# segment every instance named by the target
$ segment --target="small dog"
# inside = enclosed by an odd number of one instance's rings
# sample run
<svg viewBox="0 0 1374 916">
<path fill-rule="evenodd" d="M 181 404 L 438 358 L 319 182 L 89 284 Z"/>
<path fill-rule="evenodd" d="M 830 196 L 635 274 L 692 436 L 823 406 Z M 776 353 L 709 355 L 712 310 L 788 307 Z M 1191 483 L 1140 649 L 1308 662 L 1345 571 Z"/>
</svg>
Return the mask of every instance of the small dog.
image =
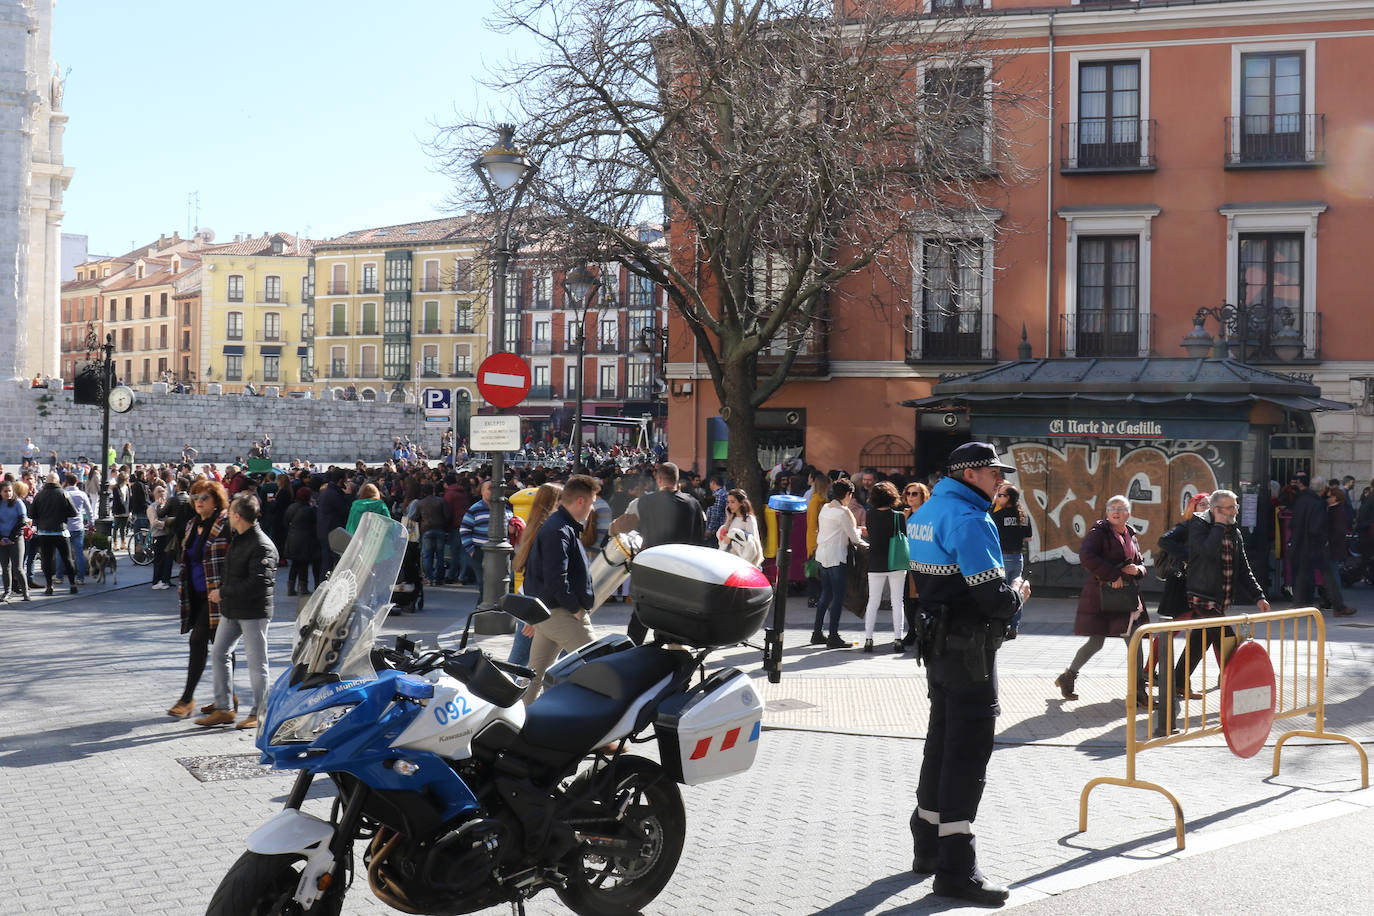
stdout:
<svg viewBox="0 0 1374 916">
<path fill-rule="evenodd" d="M 104 584 L 108 573 L 113 585 L 117 585 L 117 561 L 112 549 L 87 548 L 86 555 L 88 574 L 93 581 Z"/>
</svg>

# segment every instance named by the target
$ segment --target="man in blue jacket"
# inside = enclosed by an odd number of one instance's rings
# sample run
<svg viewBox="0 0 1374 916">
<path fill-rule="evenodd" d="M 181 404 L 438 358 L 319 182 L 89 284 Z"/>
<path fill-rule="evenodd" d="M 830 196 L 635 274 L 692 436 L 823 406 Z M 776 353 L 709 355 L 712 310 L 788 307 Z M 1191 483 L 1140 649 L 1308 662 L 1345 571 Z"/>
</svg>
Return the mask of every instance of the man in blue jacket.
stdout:
<svg viewBox="0 0 1374 916">
<path fill-rule="evenodd" d="M 526 562 L 523 590 L 525 594 L 540 599 L 550 611 L 550 618 L 536 626 L 530 653 L 530 666 L 536 673 L 523 698 L 527 706 L 538 696 L 545 672 L 561 650 L 574 651 L 597 638 L 588 618 L 594 601 L 589 565 L 580 537 L 591 515 L 600 486 L 599 479 L 586 475 L 572 475 L 564 485 L 559 506 L 540 527 Z"/>
<path fill-rule="evenodd" d="M 999 537 L 987 510 L 1004 475 L 1016 469 L 1000 461 L 991 443 L 969 442 L 950 453 L 946 477 L 937 482 L 930 499 L 910 527 L 910 564 L 919 598 L 922 621 L 919 650 L 927 668 L 930 705 L 928 730 L 917 792 L 917 806 L 910 819 L 915 849 L 913 871 L 935 874 L 933 889 L 937 895 L 962 898 L 983 905 L 1001 905 L 1010 891 L 990 881 L 978 870 L 972 826 L 984 787 L 986 768 L 993 746 L 995 718 L 999 713 L 995 659 L 1010 620 L 1030 594 L 1030 585 L 1019 579 L 1005 584 Z"/>
</svg>

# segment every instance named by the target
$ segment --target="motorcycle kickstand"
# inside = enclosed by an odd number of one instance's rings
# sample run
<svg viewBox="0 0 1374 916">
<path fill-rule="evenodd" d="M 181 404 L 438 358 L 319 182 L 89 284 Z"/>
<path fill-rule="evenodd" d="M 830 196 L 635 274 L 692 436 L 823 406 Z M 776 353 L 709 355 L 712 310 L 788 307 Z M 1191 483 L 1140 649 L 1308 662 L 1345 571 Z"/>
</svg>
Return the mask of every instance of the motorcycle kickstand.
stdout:
<svg viewBox="0 0 1374 916">
<path fill-rule="evenodd" d="M 512 916 L 526 916 L 526 912 L 523 900 L 516 900 L 511 901 L 512 911 Z"/>
</svg>

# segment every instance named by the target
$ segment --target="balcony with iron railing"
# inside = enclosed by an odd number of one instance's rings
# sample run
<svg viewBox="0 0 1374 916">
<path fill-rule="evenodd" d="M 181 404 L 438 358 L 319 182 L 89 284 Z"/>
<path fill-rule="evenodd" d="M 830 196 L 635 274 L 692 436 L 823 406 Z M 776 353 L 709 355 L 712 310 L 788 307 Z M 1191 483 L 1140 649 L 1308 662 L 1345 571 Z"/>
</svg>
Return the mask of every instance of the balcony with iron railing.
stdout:
<svg viewBox="0 0 1374 916">
<path fill-rule="evenodd" d="M 1156 120 L 1113 119 L 1097 118 L 1061 124 L 1061 150 L 1060 169 L 1062 174 L 1092 174 L 1154 171 L 1156 167 L 1155 153 L 1157 138 Z"/>
<path fill-rule="evenodd" d="M 273 331 L 266 330 L 255 333 L 255 340 L 260 343 L 264 342 L 271 343 L 290 343 L 289 335 L 280 330 Z"/>
<path fill-rule="evenodd" d="M 552 385 L 535 385 L 530 388 L 528 398 L 536 400 L 548 400 L 555 397 L 554 391 Z"/>
<path fill-rule="evenodd" d="M 417 291 L 427 293 L 435 293 L 442 292 L 442 285 L 437 277 L 425 277 L 420 280 L 416 288 Z"/>
<path fill-rule="evenodd" d="M 375 379 L 379 377 L 378 365 L 373 361 L 362 361 L 357 370 L 357 378 L 362 379 Z"/>
<path fill-rule="evenodd" d="M 315 331 L 316 338 L 349 336 L 348 325 L 344 322 L 328 322 Z"/>
<path fill-rule="evenodd" d="M 651 309 L 656 307 L 658 302 L 658 287 L 648 289 L 632 289 L 628 291 L 625 300 L 626 306 L 631 309 Z"/>
<path fill-rule="evenodd" d="M 648 384 L 632 384 L 627 386 L 626 391 L 626 399 L 629 401 L 642 401 L 646 402 L 655 400 L 654 388 Z"/>
<path fill-rule="evenodd" d="M 466 318 L 455 319 L 451 324 L 451 329 L 450 333 L 457 334 L 469 334 L 474 332 L 474 325 L 472 319 L 470 317 Z"/>
<path fill-rule="evenodd" d="M 577 354 L 579 343 L 578 339 L 558 339 L 553 342 L 553 353 L 566 355 Z"/>
<path fill-rule="evenodd" d="M 623 384 L 618 383 L 610 386 L 599 384 L 591 391 L 595 393 L 596 398 L 602 400 L 620 400 L 624 398 L 624 393 L 625 389 Z"/>
<path fill-rule="evenodd" d="M 347 295 L 349 291 L 347 282 L 343 281 L 330 281 L 327 285 L 327 295 Z"/>
<path fill-rule="evenodd" d="M 421 364 L 420 369 L 420 377 L 432 379 L 441 377 L 441 370 L 438 361 L 426 361 Z"/>
<path fill-rule="evenodd" d="M 375 295 L 379 294 L 379 288 L 375 281 L 363 281 L 358 284 L 357 289 L 357 294 L 370 295 Z"/>
<path fill-rule="evenodd" d="M 1229 169 L 1264 168 L 1312 168 L 1326 165 L 1325 114 L 1277 114 L 1273 115 L 1252 115 L 1225 118 L 1225 167 Z"/>
<path fill-rule="evenodd" d="M 1060 355 L 1084 358 L 1115 357 L 1143 358 L 1154 353 L 1154 324 L 1152 315 L 1129 310 L 1091 310 L 1060 316 Z"/>
<path fill-rule="evenodd" d="M 443 334 L 441 322 L 437 318 L 431 321 L 421 320 L 418 324 L 416 333 L 428 335 Z"/>
<path fill-rule="evenodd" d="M 1227 355 L 1240 361 L 1263 364 L 1311 364 L 1322 361 L 1322 313 L 1315 311 L 1297 312 L 1281 307 L 1276 308 L 1271 316 L 1260 306 L 1250 316 L 1244 341 L 1233 331 L 1227 342 Z M 1295 356 L 1281 357 L 1274 346 L 1284 343 L 1284 336 L 1291 336 L 1294 331 L 1302 344 L 1302 350 Z"/>
<path fill-rule="evenodd" d="M 244 339 L 242 326 L 238 327 L 231 326 L 226 329 L 226 339 L 232 341 L 241 341 Z"/>
<path fill-rule="evenodd" d="M 273 291 L 263 290 L 260 294 L 258 302 L 266 304 L 289 304 L 286 294 L 280 290 Z"/>
<path fill-rule="evenodd" d="M 363 320 L 355 323 L 355 334 L 360 335 L 376 335 L 380 333 L 380 324 L 375 320 L 369 321 Z"/>
<path fill-rule="evenodd" d="M 982 362 L 996 362 L 996 316 L 986 320 L 983 312 L 959 311 L 947 314 L 929 313 L 921 317 L 918 327 L 913 331 L 907 355 L 907 363 Z"/>
<path fill-rule="evenodd" d="M 530 342 L 530 347 L 529 351 L 531 355 L 547 355 L 553 353 L 553 348 L 552 341 L 548 339 L 535 339 Z"/>
<path fill-rule="evenodd" d="M 455 378 L 469 378 L 473 377 L 473 368 L 470 360 L 462 360 L 451 364 L 449 376 Z"/>
<path fill-rule="evenodd" d="M 624 338 L 617 332 L 612 335 L 598 335 L 595 347 L 595 352 L 604 353 L 620 353 L 624 348 Z"/>
<path fill-rule="evenodd" d="M 339 360 L 335 360 L 330 362 L 328 377 L 332 379 L 341 379 L 348 378 L 347 365 L 345 361 Z"/>
</svg>

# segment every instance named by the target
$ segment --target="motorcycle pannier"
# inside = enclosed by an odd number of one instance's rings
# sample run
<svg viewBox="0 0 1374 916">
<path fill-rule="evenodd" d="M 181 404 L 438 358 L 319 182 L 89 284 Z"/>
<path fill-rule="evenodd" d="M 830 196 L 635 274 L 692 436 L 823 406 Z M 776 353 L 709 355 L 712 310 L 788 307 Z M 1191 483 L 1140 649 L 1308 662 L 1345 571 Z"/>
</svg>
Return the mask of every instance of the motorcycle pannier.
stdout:
<svg viewBox="0 0 1374 916">
<path fill-rule="evenodd" d="M 755 760 L 760 735 L 763 706 L 748 677 L 733 667 L 716 672 L 687 693 L 671 697 L 661 706 L 654 723 L 663 769 L 680 784 L 693 785 L 734 775 L 750 768 Z"/>
<path fill-rule="evenodd" d="M 715 647 L 736 644 L 758 632 L 773 602 L 772 586 L 762 572 L 744 559 L 721 550 L 689 545 L 664 545 L 644 550 L 634 559 L 630 593 L 640 620 L 664 639 L 695 647 Z"/>
</svg>

